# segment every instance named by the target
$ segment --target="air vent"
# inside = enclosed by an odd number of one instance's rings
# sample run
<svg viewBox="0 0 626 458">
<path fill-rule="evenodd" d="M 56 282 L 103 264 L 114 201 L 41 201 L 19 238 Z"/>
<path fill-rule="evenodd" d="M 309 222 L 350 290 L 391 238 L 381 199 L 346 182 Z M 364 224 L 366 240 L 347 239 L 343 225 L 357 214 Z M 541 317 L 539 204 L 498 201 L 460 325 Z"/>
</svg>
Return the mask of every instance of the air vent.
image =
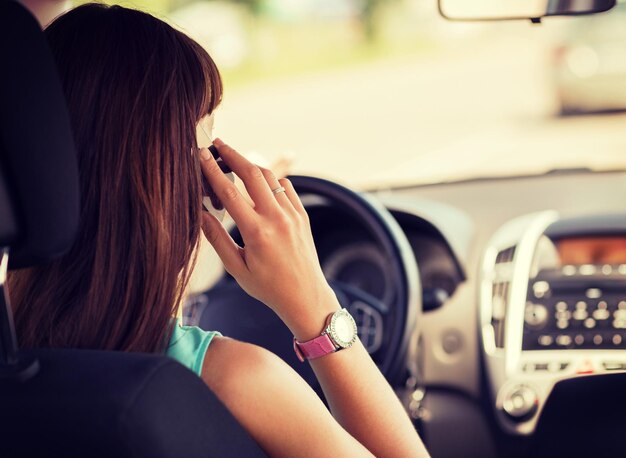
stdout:
<svg viewBox="0 0 626 458">
<path fill-rule="evenodd" d="M 508 303 L 511 279 L 512 275 L 512 263 L 515 252 L 515 245 L 497 253 L 494 269 L 494 276 L 492 286 L 492 302 L 491 324 L 493 328 L 495 344 L 496 348 L 504 348 L 504 335 L 506 312 Z"/>
<path fill-rule="evenodd" d="M 514 255 L 516 247 L 514 246 L 509 248 L 508 248 L 501 251 L 497 254 L 496 259 L 496 264 L 507 263 L 512 262 Z"/>
</svg>

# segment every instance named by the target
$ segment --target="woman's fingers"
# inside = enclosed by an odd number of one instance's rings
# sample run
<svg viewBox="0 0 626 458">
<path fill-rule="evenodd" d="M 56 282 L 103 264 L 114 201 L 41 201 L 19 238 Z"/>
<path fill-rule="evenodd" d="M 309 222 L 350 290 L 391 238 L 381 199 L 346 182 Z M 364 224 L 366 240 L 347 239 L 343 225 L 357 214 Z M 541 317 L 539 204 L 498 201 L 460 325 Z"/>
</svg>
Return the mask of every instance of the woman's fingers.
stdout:
<svg viewBox="0 0 626 458">
<path fill-rule="evenodd" d="M 276 202 L 284 209 L 288 211 L 294 210 L 290 200 L 283 192 L 273 192 L 279 190 L 282 186 L 273 171 L 254 164 L 218 138 L 215 138 L 214 143 L 218 148 L 220 155 L 225 162 L 242 180 L 257 209 L 260 207 L 266 209 L 274 209 Z M 265 181 L 265 186 L 259 178 L 259 171 Z M 271 193 L 268 193 L 268 188 Z"/>
<path fill-rule="evenodd" d="M 288 212 L 293 212 L 294 208 L 286 194 L 285 195 L 286 189 L 283 191 L 279 190 L 284 187 L 279 180 L 272 171 L 264 168 L 260 167 L 261 170 L 275 199 L 282 208 Z"/>
<path fill-rule="evenodd" d="M 253 226 L 257 224 L 255 211 L 245 200 L 234 184 L 225 175 L 210 152 L 206 147 L 200 150 L 200 163 L 202 172 L 209 184 L 233 219 L 241 229 Z"/>
<path fill-rule="evenodd" d="M 216 217 L 207 212 L 202 211 L 202 228 L 206 238 L 213 247 L 223 263 L 227 271 L 234 276 L 241 273 L 246 266 L 241 254 L 241 248 L 237 245 L 224 227 Z"/>
<path fill-rule="evenodd" d="M 235 173 L 243 182 L 249 195 L 255 203 L 255 207 L 262 211 L 275 209 L 278 204 L 272 192 L 272 189 L 268 183 L 268 179 L 262 169 L 249 161 L 235 150 L 216 137 L 213 143 L 218 149 L 220 156 L 224 161 Z"/>
<path fill-rule="evenodd" d="M 303 205 L 292 184 L 290 180 L 286 178 L 283 178 L 279 180 L 280 185 L 286 189 L 284 193 L 290 202 L 290 203 L 297 212 L 303 216 L 309 217 Z"/>
</svg>

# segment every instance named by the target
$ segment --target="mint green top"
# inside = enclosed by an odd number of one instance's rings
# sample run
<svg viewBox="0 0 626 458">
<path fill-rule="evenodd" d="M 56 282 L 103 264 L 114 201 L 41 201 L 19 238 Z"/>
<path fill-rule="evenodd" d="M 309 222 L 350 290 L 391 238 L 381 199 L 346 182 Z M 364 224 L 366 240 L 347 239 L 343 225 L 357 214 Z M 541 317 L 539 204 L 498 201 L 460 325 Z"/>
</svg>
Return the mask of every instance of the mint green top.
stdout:
<svg viewBox="0 0 626 458">
<path fill-rule="evenodd" d="M 201 375 L 202 367 L 207 349 L 212 340 L 215 336 L 221 336 L 220 332 L 212 331 L 205 331 L 198 327 L 194 326 L 183 326 L 178 318 L 174 325 L 169 345 L 166 351 L 166 355 L 176 360 L 193 371 L 198 375 Z"/>
</svg>

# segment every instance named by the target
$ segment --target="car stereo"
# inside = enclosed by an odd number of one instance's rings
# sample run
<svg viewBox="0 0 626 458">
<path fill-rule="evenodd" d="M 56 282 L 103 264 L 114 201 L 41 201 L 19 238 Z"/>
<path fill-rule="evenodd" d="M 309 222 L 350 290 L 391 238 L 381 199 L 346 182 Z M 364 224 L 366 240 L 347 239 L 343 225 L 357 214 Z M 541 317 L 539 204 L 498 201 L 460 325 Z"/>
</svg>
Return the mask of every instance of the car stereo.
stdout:
<svg viewBox="0 0 626 458">
<path fill-rule="evenodd" d="M 565 219 L 553 210 L 517 217 L 500 227 L 488 242 L 481 264 L 480 297 L 480 320 L 485 366 L 498 422 L 507 432 L 523 435 L 532 434 L 555 384 L 566 379 L 626 371 L 626 214 L 598 215 Z"/>
<path fill-rule="evenodd" d="M 529 284 L 524 315 L 523 350 L 572 349 L 626 349 L 626 262 L 622 264 L 587 264 L 577 265 L 567 264 L 560 268 L 541 269 Z"/>
</svg>

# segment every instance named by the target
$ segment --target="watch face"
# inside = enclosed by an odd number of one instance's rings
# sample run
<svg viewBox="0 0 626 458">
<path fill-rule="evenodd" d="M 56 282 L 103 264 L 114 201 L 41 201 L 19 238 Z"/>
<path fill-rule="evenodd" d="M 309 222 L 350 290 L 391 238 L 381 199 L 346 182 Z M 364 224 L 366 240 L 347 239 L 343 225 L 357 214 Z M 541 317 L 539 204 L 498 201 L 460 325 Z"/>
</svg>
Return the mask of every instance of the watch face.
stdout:
<svg viewBox="0 0 626 458">
<path fill-rule="evenodd" d="M 356 340 L 357 336 L 357 331 L 356 324 L 354 320 L 347 310 L 341 309 L 332 316 L 329 328 L 330 328 L 330 336 L 335 343 L 341 347 L 344 348 L 350 347 Z"/>
</svg>

